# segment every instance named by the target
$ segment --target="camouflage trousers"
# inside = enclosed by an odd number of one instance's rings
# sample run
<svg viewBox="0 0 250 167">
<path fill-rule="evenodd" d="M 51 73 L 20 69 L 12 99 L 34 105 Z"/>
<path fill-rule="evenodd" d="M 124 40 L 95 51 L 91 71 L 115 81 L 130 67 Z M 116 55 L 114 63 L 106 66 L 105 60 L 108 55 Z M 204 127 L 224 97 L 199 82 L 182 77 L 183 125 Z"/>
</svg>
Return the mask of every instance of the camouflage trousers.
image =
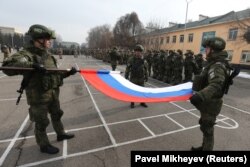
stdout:
<svg viewBox="0 0 250 167">
<path fill-rule="evenodd" d="M 201 105 L 197 106 L 197 109 L 199 109 L 201 116 L 199 121 L 200 127 L 201 132 L 202 130 L 203 136 L 203 144 L 202 142 L 203 151 L 211 151 L 213 150 L 214 142 L 214 126 L 216 122 L 216 118 L 219 114 L 223 103 L 223 100 L 221 99 L 215 99 L 217 100 L 212 100 L 203 102 Z"/>
<path fill-rule="evenodd" d="M 30 120 L 35 122 L 35 129 L 34 131 L 37 144 L 41 147 L 45 146 L 49 144 L 50 144 L 46 131 L 47 126 L 49 125 L 49 121 L 48 114 L 50 114 L 53 127 L 57 135 L 61 135 L 65 133 L 63 125 L 61 121 L 61 118 L 63 114 L 63 112 L 60 108 L 59 100 L 54 100 L 51 102 L 43 104 L 39 104 L 31 105 L 30 106 L 29 110 Z"/>
</svg>

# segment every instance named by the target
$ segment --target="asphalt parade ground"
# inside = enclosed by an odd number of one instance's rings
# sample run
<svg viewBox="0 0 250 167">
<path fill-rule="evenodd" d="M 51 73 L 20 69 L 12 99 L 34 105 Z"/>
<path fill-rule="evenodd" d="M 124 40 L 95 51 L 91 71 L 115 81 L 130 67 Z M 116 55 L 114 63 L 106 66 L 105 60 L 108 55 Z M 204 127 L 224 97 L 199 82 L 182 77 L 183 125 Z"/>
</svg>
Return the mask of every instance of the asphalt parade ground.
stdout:
<svg viewBox="0 0 250 167">
<path fill-rule="evenodd" d="M 130 151 L 135 150 L 161 150 L 165 151 L 172 150 L 189 150 L 193 146 L 200 146 L 202 139 L 202 135 L 200 131 L 198 122 L 199 118 L 199 112 L 191 105 L 189 101 L 164 103 L 148 103 L 149 108 L 144 108 L 137 103 L 134 109 L 130 109 L 130 103 L 114 100 L 93 88 L 79 73 L 64 80 L 64 84 L 61 88 L 60 100 L 62 109 L 64 113 L 62 121 L 67 132 L 76 134 L 74 139 L 57 142 L 51 123 L 47 129 L 47 131 L 51 144 L 61 149 L 57 155 L 50 155 L 41 153 L 35 141 L 34 134 L 34 123 L 29 120 L 26 98 L 24 93 L 19 105 L 16 105 L 16 99 L 19 94 L 15 91 L 20 88 L 21 76 L 15 76 L 11 77 L 4 75 L 0 70 L 0 166 L 8 167 L 17 166 L 21 167 L 34 166 L 51 166 L 108 167 L 126 167 L 130 166 Z M 250 150 L 250 99 L 249 78 L 245 77 L 237 77 L 233 86 L 229 89 L 229 94 L 224 96 L 224 102 L 221 113 L 217 118 L 217 123 L 215 126 L 215 141 L 214 150 L 230 151 L 234 151 L 238 150 L 243 151 Z M 72 56 L 64 56 L 63 59 L 58 59 L 58 64 L 60 68 L 69 68 L 74 65 L 79 68 L 106 69 L 111 70 L 110 64 L 95 59 L 90 57 L 80 56 L 77 59 Z M 148 87 L 165 87 L 169 85 L 160 81 L 150 78 L 146 85 Z M 125 65 L 118 65 L 118 71 L 125 71 Z"/>
</svg>

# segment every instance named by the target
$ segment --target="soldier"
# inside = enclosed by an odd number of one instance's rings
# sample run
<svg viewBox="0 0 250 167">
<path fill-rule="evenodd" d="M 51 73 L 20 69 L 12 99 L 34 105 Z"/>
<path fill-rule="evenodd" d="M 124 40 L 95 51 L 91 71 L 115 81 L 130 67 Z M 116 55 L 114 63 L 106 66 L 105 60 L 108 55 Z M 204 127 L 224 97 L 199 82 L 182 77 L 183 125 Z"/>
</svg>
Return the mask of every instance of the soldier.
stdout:
<svg viewBox="0 0 250 167">
<path fill-rule="evenodd" d="M 74 137 L 74 135 L 65 133 L 63 125 L 61 119 L 63 112 L 60 107 L 59 96 L 59 88 L 63 83 L 63 78 L 65 78 L 76 73 L 76 70 L 73 66 L 69 72 L 47 72 L 45 68 L 57 68 L 56 60 L 52 54 L 48 52 L 51 44 L 51 40 L 55 38 L 54 32 L 49 29 L 45 26 L 36 24 L 31 26 L 28 31 L 27 35 L 31 36 L 30 46 L 28 46 L 23 50 L 16 53 L 7 59 L 3 62 L 3 66 L 27 67 L 29 68 L 33 67 L 35 70 L 30 72 L 12 71 L 5 70 L 4 73 L 10 76 L 19 74 L 23 75 L 23 79 L 21 88 L 25 89 L 26 93 L 27 102 L 30 106 L 29 110 L 30 120 L 35 122 L 35 129 L 34 131 L 37 144 L 40 146 L 40 150 L 42 153 L 55 154 L 59 152 L 59 149 L 51 145 L 49 141 L 46 133 L 46 129 L 49 124 L 48 113 L 50 114 L 53 127 L 57 135 L 57 141 L 61 141 L 65 139 L 70 139 Z"/>
<path fill-rule="evenodd" d="M 142 45 L 136 45 L 135 49 L 133 50 L 135 51 L 134 56 L 129 59 L 127 65 L 125 73 L 125 78 L 130 80 L 133 83 L 140 86 L 144 86 L 144 82 L 147 82 L 148 80 L 148 74 L 147 63 L 144 59 L 143 61 L 143 53 L 144 49 Z M 145 108 L 148 107 L 144 102 L 143 102 L 139 104 Z M 135 107 L 133 102 L 132 101 L 130 107 L 133 108 Z M 129 77 L 130 75 L 130 79 Z"/>
<path fill-rule="evenodd" d="M 195 61 L 197 65 L 198 68 L 195 74 L 195 75 L 199 75 L 201 73 L 203 66 L 203 61 L 204 63 L 203 56 L 201 53 L 197 54 L 195 57 Z"/>
<path fill-rule="evenodd" d="M 184 71 L 185 77 L 184 82 L 192 81 L 193 75 L 197 71 L 198 67 L 194 59 L 193 55 L 194 55 L 193 51 L 189 50 L 184 54 L 186 57 L 184 63 Z"/>
<path fill-rule="evenodd" d="M 183 58 L 182 51 L 178 49 L 176 54 L 174 54 L 173 59 L 173 79 L 171 83 L 172 85 L 176 85 L 181 83 L 182 82 L 182 78 L 183 64 Z"/>
<path fill-rule="evenodd" d="M 117 47 L 114 47 L 112 51 L 110 53 L 110 55 L 109 53 L 111 63 L 112 71 L 115 71 L 119 60 L 120 60 L 119 55 L 117 49 L 118 51 Z"/>
<path fill-rule="evenodd" d="M 10 53 L 10 52 L 7 46 L 5 45 L 4 44 L 1 48 L 1 52 L 5 54 L 4 55 L 3 61 L 7 58 L 9 57 Z"/>
<path fill-rule="evenodd" d="M 230 67 L 227 60 L 228 53 L 224 51 L 226 43 L 223 39 L 218 37 L 214 37 L 206 40 L 201 44 L 205 47 L 206 57 L 208 64 L 203 70 L 199 76 L 195 76 L 193 84 L 193 90 L 197 92 L 190 98 L 190 102 L 200 111 L 201 116 L 199 122 L 201 130 L 203 134 L 203 141 L 202 146 L 196 148 L 192 147 L 192 151 L 209 151 L 213 150 L 214 142 L 214 125 L 216 121 L 216 118 L 220 112 L 223 102 L 222 98 L 224 94 L 225 90 L 225 85 L 229 76 L 230 71 Z"/>
<path fill-rule="evenodd" d="M 151 50 L 148 50 L 147 54 L 145 58 L 148 64 L 148 76 L 151 76 L 151 71 L 153 59 L 153 54 Z"/>
<path fill-rule="evenodd" d="M 173 78 L 173 58 L 175 54 L 176 53 L 172 50 L 169 50 L 169 53 L 165 60 L 165 71 L 163 81 L 167 83 L 171 83 Z"/>
</svg>

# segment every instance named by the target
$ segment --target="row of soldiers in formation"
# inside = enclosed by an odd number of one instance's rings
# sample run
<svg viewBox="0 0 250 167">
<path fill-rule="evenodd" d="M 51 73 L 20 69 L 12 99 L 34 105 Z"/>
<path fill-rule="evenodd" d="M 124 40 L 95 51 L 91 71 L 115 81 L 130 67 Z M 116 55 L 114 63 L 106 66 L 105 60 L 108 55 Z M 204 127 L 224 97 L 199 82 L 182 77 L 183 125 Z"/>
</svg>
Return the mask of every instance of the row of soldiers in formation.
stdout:
<svg viewBox="0 0 250 167">
<path fill-rule="evenodd" d="M 194 51 L 188 50 L 183 54 L 181 50 L 177 50 L 176 52 L 172 50 L 147 50 L 144 55 L 144 59 L 148 65 L 148 75 L 158 80 L 168 83 L 172 85 L 176 85 L 185 82 L 192 81 L 193 75 L 197 75 L 201 73 L 203 67 L 205 62 L 201 53 L 194 55 Z M 116 69 L 117 64 L 127 64 L 129 57 L 133 56 L 133 51 L 127 50 L 118 50 L 115 46 L 113 49 L 104 51 L 102 50 L 90 50 L 84 54 L 90 55 L 105 62 L 111 63 L 112 71 Z M 184 72 L 184 77 L 182 76 Z"/>
</svg>

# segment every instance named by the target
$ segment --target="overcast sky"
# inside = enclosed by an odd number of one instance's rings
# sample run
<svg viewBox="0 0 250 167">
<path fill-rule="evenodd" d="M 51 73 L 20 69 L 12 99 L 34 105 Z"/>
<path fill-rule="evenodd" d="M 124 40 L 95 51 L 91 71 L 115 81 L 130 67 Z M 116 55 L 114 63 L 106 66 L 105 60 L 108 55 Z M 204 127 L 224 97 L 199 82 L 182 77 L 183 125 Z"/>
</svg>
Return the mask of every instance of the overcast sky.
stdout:
<svg viewBox="0 0 250 167">
<path fill-rule="evenodd" d="M 154 20 L 167 27 L 169 22 L 185 23 L 187 0 L 0 0 L 0 26 L 9 27 L 13 27 L 24 34 L 32 24 L 42 24 L 55 30 L 58 35 L 59 33 L 64 41 L 78 42 L 79 43 L 86 42 L 86 38 L 90 29 L 96 26 L 107 24 L 111 25 L 113 27 L 118 19 L 122 16 L 133 11 L 137 13 L 139 18 L 144 25 L 145 26 L 149 21 Z M 188 20 L 198 20 L 199 14 L 210 16 L 216 16 L 225 14 L 231 11 L 238 11 L 250 8 L 250 0 L 188 0 Z"/>
</svg>

